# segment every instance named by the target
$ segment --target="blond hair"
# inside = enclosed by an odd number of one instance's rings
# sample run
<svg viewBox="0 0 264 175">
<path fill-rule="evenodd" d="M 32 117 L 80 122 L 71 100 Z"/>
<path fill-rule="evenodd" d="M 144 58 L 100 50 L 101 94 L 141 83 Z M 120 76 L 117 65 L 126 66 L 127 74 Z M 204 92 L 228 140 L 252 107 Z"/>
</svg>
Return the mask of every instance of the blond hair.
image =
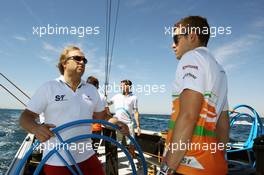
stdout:
<svg viewBox="0 0 264 175">
<path fill-rule="evenodd" d="M 81 49 L 75 46 L 69 46 L 65 48 L 64 49 L 61 54 L 60 57 L 59 62 L 57 66 L 62 76 L 63 74 L 64 76 L 64 69 L 63 65 L 65 62 L 67 58 L 68 53 L 71 51 L 77 50 L 81 51 L 79 50 Z"/>
</svg>

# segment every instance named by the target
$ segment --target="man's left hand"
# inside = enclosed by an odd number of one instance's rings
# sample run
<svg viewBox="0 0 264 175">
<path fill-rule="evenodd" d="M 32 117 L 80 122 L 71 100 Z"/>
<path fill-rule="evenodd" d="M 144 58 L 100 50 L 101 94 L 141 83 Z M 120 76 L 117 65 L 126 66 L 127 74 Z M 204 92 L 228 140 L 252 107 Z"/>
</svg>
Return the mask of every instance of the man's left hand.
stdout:
<svg viewBox="0 0 264 175">
<path fill-rule="evenodd" d="M 138 127 L 136 128 L 137 132 L 137 136 L 140 136 L 141 135 L 141 131 L 140 127 Z"/>
</svg>

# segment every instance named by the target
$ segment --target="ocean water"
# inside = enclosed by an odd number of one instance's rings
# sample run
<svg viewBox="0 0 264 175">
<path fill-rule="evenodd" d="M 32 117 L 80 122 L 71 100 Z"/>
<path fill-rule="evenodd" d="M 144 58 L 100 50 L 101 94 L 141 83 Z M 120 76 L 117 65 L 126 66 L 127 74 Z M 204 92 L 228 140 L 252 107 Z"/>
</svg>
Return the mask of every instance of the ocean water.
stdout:
<svg viewBox="0 0 264 175">
<path fill-rule="evenodd" d="M 21 110 L 0 109 L 0 175 L 4 174 L 7 171 L 8 167 L 16 153 L 25 136 L 26 136 L 26 132 L 21 128 L 18 123 L 18 119 L 21 113 Z M 168 115 L 141 114 L 140 118 L 141 124 L 142 129 L 156 131 L 161 131 L 167 129 L 168 123 L 170 116 Z M 249 126 L 246 120 L 241 123 L 244 125 L 235 125 L 231 130 L 231 136 L 232 140 L 237 140 L 244 141 L 246 140 L 251 126 Z"/>
<path fill-rule="evenodd" d="M 11 162 L 24 138 L 26 136 L 26 132 L 21 128 L 19 127 L 18 122 L 18 118 L 21 112 L 21 110 L 4 110 L 0 109 L 0 175 L 7 171 L 8 167 L 8 166 Z"/>
</svg>

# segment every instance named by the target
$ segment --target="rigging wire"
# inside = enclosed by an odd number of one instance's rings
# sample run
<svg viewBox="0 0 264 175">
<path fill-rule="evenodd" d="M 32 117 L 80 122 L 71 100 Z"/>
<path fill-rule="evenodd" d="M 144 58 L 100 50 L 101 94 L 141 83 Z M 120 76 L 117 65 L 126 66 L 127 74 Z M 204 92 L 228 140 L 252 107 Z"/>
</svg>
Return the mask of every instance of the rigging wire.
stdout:
<svg viewBox="0 0 264 175">
<path fill-rule="evenodd" d="M 26 107 L 26 104 L 24 103 L 15 95 L 3 85 L 1 83 L 0 86 L 1 87 L 5 90 L 17 100 Z"/>
<path fill-rule="evenodd" d="M 106 30 L 105 32 L 106 36 L 104 37 L 106 37 L 105 52 L 105 96 L 107 96 L 107 74 L 108 70 L 107 66 L 108 64 L 107 57 L 108 59 L 107 54 L 107 50 L 109 49 L 107 49 L 108 31 L 107 33 L 108 29 L 108 19 L 107 21 L 108 17 L 107 19 L 108 15 L 108 2 L 109 4 L 108 0 L 106 0 L 106 18 L 105 23 L 106 21 L 105 26 Z"/>
<path fill-rule="evenodd" d="M 0 73 L 0 75 L 4 78 L 18 90 L 26 97 L 29 99 L 31 98 L 23 91 L 15 84 L 4 75 L 5 74 Z"/>
<path fill-rule="evenodd" d="M 110 31 L 110 22 L 109 20 L 111 16 L 111 9 L 110 11 L 111 4 L 111 0 L 106 0 L 106 32 L 105 30 L 106 34 L 105 55 L 106 59 L 105 57 L 105 96 L 107 96 L 108 86 L 108 82 L 109 84 L 108 79 L 109 59 L 109 47 Z"/>
<path fill-rule="evenodd" d="M 114 27 L 111 46 L 110 47 L 111 33 L 111 25 L 112 7 L 112 0 L 107 0 L 106 5 L 106 40 L 105 55 L 106 59 L 105 60 L 105 97 L 107 98 L 108 87 L 109 83 L 109 79 L 111 70 L 111 66 L 113 55 L 115 41 L 117 28 L 117 24 L 119 13 L 120 0 L 117 1 L 117 5 Z"/>
<path fill-rule="evenodd" d="M 110 57 L 109 66 L 109 70 L 108 75 L 110 78 L 111 66 L 112 60 L 114 48 L 115 40 L 116 32 L 117 26 L 116 28 L 118 20 L 119 10 L 120 0 L 118 0 L 116 15 L 115 22 L 114 31 L 112 43 L 111 53 Z"/>
</svg>

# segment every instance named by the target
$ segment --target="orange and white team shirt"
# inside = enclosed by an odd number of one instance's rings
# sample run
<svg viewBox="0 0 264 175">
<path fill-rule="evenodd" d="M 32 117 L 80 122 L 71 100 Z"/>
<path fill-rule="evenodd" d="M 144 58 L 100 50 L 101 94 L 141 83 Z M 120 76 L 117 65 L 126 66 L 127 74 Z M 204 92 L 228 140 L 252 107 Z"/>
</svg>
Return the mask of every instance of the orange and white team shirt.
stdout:
<svg viewBox="0 0 264 175">
<path fill-rule="evenodd" d="M 184 89 L 188 89 L 196 91 L 203 94 L 204 98 L 201 110 L 194 130 L 191 143 L 188 145 L 188 150 L 181 162 L 177 170 L 178 173 L 192 175 L 221 175 L 227 173 L 227 164 L 224 155 L 224 150 L 216 149 L 218 141 L 216 135 L 216 124 L 222 111 L 228 110 L 227 91 L 227 80 L 225 72 L 221 65 L 220 66 L 206 47 L 199 47 L 184 54 L 179 62 L 176 72 L 176 79 L 173 86 L 173 105 L 171 118 L 169 122 L 169 130 L 166 144 L 171 144 L 172 135 L 176 119 L 179 112 L 179 97 Z"/>
</svg>

